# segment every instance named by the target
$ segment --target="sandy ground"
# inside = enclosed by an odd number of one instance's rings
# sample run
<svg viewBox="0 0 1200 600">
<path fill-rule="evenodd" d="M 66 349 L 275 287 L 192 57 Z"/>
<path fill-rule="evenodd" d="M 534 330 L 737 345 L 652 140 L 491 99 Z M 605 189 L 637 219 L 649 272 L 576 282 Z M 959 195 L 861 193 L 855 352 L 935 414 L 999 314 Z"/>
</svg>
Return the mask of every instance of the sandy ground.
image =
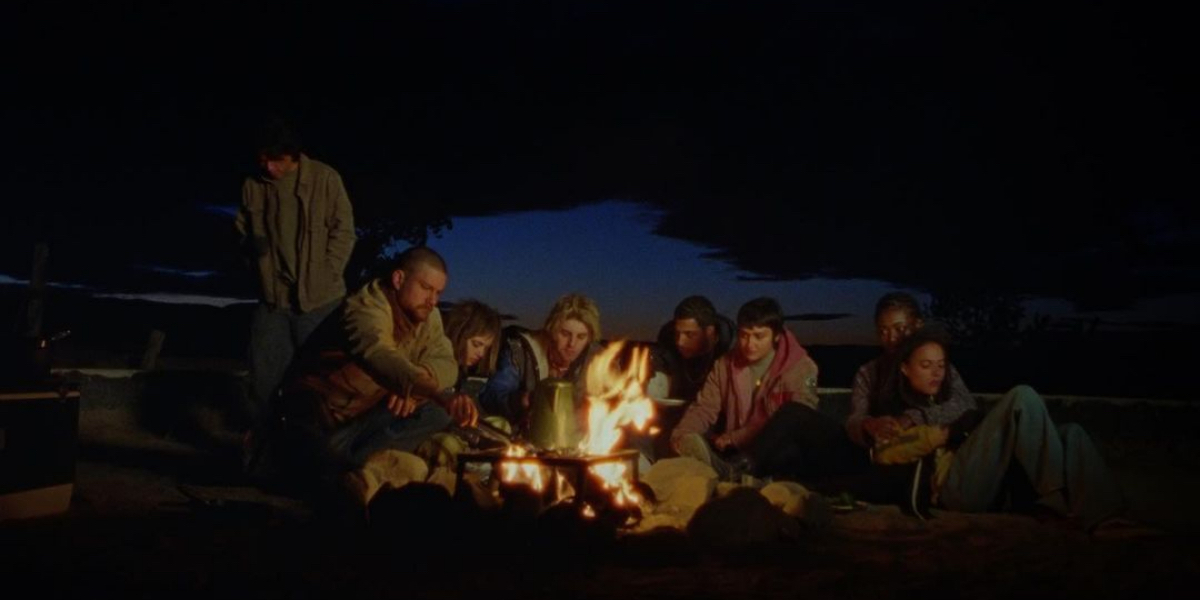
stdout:
<svg viewBox="0 0 1200 600">
<path fill-rule="evenodd" d="M 1132 516 L 1160 529 L 1161 536 L 1097 540 L 1067 526 L 1015 515 L 966 515 L 941 512 L 924 523 L 885 505 L 836 516 L 827 528 L 807 529 L 777 542 L 733 550 L 700 547 L 680 531 L 662 531 L 651 534 L 581 535 L 579 531 L 530 536 L 528 530 L 439 526 L 438 515 L 415 510 L 411 524 L 369 534 L 319 519 L 301 501 L 261 491 L 240 481 L 231 437 L 210 436 L 208 449 L 168 432 L 150 432 L 118 406 L 96 405 L 83 412 L 73 500 L 66 514 L 0 522 L 0 576 L 9 586 L 27 582 L 44 597 L 93 595 L 240 597 L 406 597 L 696 598 L 781 597 L 896 598 L 921 597 L 1127 597 L 1187 589 L 1200 581 L 1200 473 L 1187 461 L 1169 461 L 1148 452 L 1128 452 L 1110 463 L 1130 502 Z M 196 502 L 180 490 L 209 501 Z"/>
<path fill-rule="evenodd" d="M 80 462 L 76 498 L 66 515 L 2 523 L 5 582 L 26 581 L 51 597 L 104 593 L 135 596 L 400 597 L 461 598 L 482 596 L 575 598 L 758 597 L 1009 597 L 1013 596 L 1130 597 L 1188 588 L 1200 579 L 1200 551 L 1194 531 L 1175 531 L 1156 537 L 1098 541 L 1071 529 L 1020 516 L 941 514 L 924 523 L 883 505 L 836 517 L 829 527 L 780 542 L 731 551 L 698 548 L 682 533 L 630 535 L 600 542 L 569 536 L 534 543 L 517 535 L 485 540 L 458 532 L 457 539 L 433 538 L 427 530 L 391 532 L 386 540 L 338 530 L 308 518 L 305 506 L 246 487 L 202 485 L 195 488 L 227 501 L 224 506 L 190 505 L 177 488 L 179 476 L 108 462 Z"/>
</svg>

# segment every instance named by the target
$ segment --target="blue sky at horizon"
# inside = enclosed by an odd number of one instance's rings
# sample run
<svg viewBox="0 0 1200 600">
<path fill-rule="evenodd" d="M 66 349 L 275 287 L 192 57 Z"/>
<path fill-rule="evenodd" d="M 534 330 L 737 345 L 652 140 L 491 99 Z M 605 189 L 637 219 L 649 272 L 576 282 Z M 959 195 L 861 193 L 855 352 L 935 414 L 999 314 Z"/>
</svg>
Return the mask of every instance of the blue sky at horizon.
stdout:
<svg viewBox="0 0 1200 600">
<path fill-rule="evenodd" d="M 861 280 L 823 280 L 772 282 L 738 280 L 746 274 L 720 261 L 702 256 L 712 249 L 652 233 L 660 213 L 630 201 L 611 201 L 564 210 L 523 212 L 483 217 L 455 217 L 452 229 L 429 241 L 429 246 L 443 254 L 452 272 L 444 299 L 454 301 L 473 296 L 515 316 L 517 323 L 536 328 L 559 295 L 580 291 L 596 301 L 601 310 L 603 334 L 608 338 L 652 339 L 680 299 L 693 294 L 707 295 L 721 313 L 734 317 L 741 303 L 759 296 L 776 297 L 787 314 L 846 312 L 855 316 L 834 321 L 791 323 L 795 333 L 811 343 L 872 343 L 869 315 L 878 296 L 893 287 L 884 282 Z"/>
<path fill-rule="evenodd" d="M 446 258 L 451 274 L 443 299 L 452 302 L 472 296 L 516 317 L 515 323 L 537 328 L 556 298 L 567 292 L 581 292 L 593 298 L 601 308 L 603 333 L 608 338 L 652 339 L 680 299 L 693 293 L 708 296 L 720 312 L 732 318 L 742 303 L 759 295 L 777 298 L 786 313 L 847 313 L 851 316 L 837 320 L 792 322 L 788 324 L 804 344 L 874 344 L 871 319 L 874 303 L 881 294 L 898 288 L 887 282 L 866 279 L 783 281 L 749 281 L 738 278 L 747 275 L 722 261 L 704 257 L 712 249 L 652 233 L 661 214 L 641 203 L 615 200 L 568 209 L 515 212 L 489 216 L 453 217 L 453 227 L 428 242 Z M 1026 302 L 1027 313 L 1102 319 L 1108 326 L 1152 320 L 1197 323 L 1200 318 L 1191 308 L 1197 305 L 1196 293 L 1139 302 L 1133 310 L 1075 313 L 1068 302 L 1055 299 L 1034 299 Z M 95 289 L 68 282 L 51 282 L 52 287 L 82 289 L 97 297 L 225 306 L 250 299 L 173 293 L 136 294 L 114 289 Z M 206 271 L 181 271 L 159 265 L 135 265 L 135 268 L 193 278 L 204 278 Z M 0 273 L 0 285 L 27 284 L 26 280 Z M 917 298 L 928 303 L 929 296 L 916 292 Z"/>
</svg>

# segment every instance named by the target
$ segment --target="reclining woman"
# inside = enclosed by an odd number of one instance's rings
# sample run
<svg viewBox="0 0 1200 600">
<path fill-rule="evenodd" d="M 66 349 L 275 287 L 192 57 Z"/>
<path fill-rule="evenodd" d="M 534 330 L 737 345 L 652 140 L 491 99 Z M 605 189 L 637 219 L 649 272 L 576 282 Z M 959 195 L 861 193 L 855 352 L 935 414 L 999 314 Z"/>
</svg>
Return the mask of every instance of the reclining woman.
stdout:
<svg viewBox="0 0 1200 600">
<path fill-rule="evenodd" d="M 948 384 L 950 336 L 939 327 L 927 325 L 904 338 L 895 351 L 895 369 L 871 408 L 871 417 L 899 419 L 913 409 L 926 416 L 926 423 L 881 434 L 875 439 L 874 460 L 879 465 L 912 464 L 929 466 L 928 472 L 914 468 L 904 501 L 921 504 L 921 499 L 950 510 L 966 512 L 984 512 L 998 509 L 1006 491 L 1027 490 L 1032 509 L 1076 520 L 1087 531 L 1130 523 L 1120 517 L 1126 506 L 1121 492 L 1088 434 L 1077 424 L 1055 425 L 1042 398 L 1029 386 L 1017 385 L 985 414 L 978 408 L 943 410 L 952 394 Z M 926 507 L 914 505 L 908 507 L 920 515 Z"/>
</svg>

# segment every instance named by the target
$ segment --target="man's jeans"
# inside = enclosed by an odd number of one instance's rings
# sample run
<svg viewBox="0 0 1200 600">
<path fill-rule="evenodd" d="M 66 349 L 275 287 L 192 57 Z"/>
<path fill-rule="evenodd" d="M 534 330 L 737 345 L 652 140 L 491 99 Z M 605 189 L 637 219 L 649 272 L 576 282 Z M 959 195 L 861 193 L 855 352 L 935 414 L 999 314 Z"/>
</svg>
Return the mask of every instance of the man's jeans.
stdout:
<svg viewBox="0 0 1200 600">
<path fill-rule="evenodd" d="M 388 410 L 386 402 L 382 401 L 374 407 L 346 423 L 332 433 L 328 448 L 335 460 L 350 468 L 360 468 L 372 454 L 381 450 L 392 449 L 411 453 L 423 442 L 430 439 L 432 435 L 445 429 L 451 424 L 451 418 L 444 408 L 433 402 L 426 402 L 420 405 L 407 417 L 397 417 Z"/>
<path fill-rule="evenodd" d="M 341 298 L 306 313 L 298 313 L 285 309 L 273 309 L 262 303 L 257 306 L 252 317 L 248 355 L 250 364 L 250 398 L 249 415 L 255 427 L 260 427 L 269 416 L 274 396 L 290 363 L 298 350 L 312 333 L 340 304 Z"/>
<path fill-rule="evenodd" d="M 842 424 L 818 410 L 796 402 L 785 402 L 772 416 L 763 428 L 748 445 L 745 452 L 753 461 L 756 476 L 771 476 L 811 483 L 822 480 L 832 481 L 865 472 L 870 466 L 869 454 L 849 439 Z"/>
</svg>

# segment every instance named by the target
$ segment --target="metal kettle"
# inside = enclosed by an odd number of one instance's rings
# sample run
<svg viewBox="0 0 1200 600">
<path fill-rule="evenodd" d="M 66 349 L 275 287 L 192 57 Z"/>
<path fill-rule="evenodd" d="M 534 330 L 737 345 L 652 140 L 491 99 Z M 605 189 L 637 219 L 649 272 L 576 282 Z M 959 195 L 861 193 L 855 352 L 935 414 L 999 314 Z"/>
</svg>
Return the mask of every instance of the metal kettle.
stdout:
<svg viewBox="0 0 1200 600">
<path fill-rule="evenodd" d="M 531 397 L 529 421 L 529 441 L 540 449 L 549 450 L 566 450 L 575 449 L 580 441 L 579 427 L 574 398 L 574 384 L 570 380 L 558 378 L 547 378 L 538 382 Z"/>
</svg>

